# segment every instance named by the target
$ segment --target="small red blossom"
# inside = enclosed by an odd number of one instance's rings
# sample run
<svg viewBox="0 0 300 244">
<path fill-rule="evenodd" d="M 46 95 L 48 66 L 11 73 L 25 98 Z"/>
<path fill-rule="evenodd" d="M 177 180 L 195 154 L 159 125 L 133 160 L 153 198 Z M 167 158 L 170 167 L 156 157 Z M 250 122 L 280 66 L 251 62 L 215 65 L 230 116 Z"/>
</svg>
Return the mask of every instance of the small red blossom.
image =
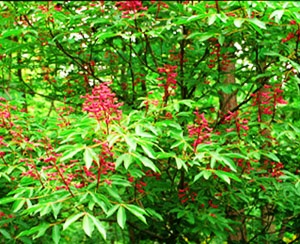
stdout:
<svg viewBox="0 0 300 244">
<path fill-rule="evenodd" d="M 104 182 L 109 185 L 113 184 L 112 183 L 112 181 L 107 179 L 105 179 Z"/>
<path fill-rule="evenodd" d="M 89 116 L 94 118 L 99 122 L 104 120 L 107 125 L 112 121 L 114 120 L 118 121 L 121 119 L 122 111 L 119 109 L 122 105 L 122 103 L 118 103 L 115 94 L 110 91 L 109 84 L 111 83 L 105 82 L 99 85 L 94 87 L 92 91 L 92 95 L 88 94 L 81 97 L 86 99 L 83 105 L 83 110 L 88 112 L 91 115 Z"/>
<path fill-rule="evenodd" d="M 266 188 L 261 184 L 260 183 L 260 188 L 264 191 L 266 191 Z"/>
<path fill-rule="evenodd" d="M 219 206 L 215 204 L 213 204 L 212 200 L 209 200 L 208 203 L 211 208 L 218 208 Z"/>
<path fill-rule="evenodd" d="M 120 1 L 116 2 L 115 6 L 119 8 L 117 9 L 120 11 L 122 11 L 122 18 L 128 18 L 130 17 L 129 14 L 134 14 L 140 11 L 147 10 L 147 7 L 143 7 L 143 2 L 139 0 L 138 1 L 132 0 L 134 1 Z"/>
<path fill-rule="evenodd" d="M 177 72 L 174 71 L 177 69 L 177 66 L 174 66 L 166 64 L 165 63 L 164 67 L 160 67 L 157 69 L 159 73 L 165 73 L 166 77 L 166 82 L 164 83 L 158 84 L 159 87 L 163 87 L 164 89 L 164 93 L 163 100 L 165 101 L 172 95 L 169 88 L 176 89 L 177 80 L 176 82 Z M 165 78 L 163 77 L 159 77 L 158 80 L 165 80 Z"/>
<path fill-rule="evenodd" d="M 56 4 L 54 7 L 55 10 L 58 11 L 62 11 L 62 5 L 60 4 Z"/>
<path fill-rule="evenodd" d="M 91 66 L 95 66 L 95 61 L 93 60 L 91 60 L 90 63 Z"/>
<path fill-rule="evenodd" d="M 52 163 L 56 162 L 56 158 L 52 156 L 49 157 L 45 159 L 44 158 L 44 162 L 47 162 L 45 163 L 50 162 L 54 162 Z"/>
<path fill-rule="evenodd" d="M 195 151 L 196 151 L 197 146 L 205 142 L 205 143 L 209 143 L 208 139 L 210 138 L 210 133 L 212 130 L 213 129 L 209 127 L 208 122 L 205 117 L 203 113 L 201 115 L 197 110 L 193 113 L 196 115 L 195 124 L 193 125 L 189 125 L 188 128 L 189 136 L 192 137 L 196 137 L 196 138 L 193 143 L 194 152 Z"/>
<path fill-rule="evenodd" d="M 170 112 L 166 112 L 165 116 L 167 120 L 168 119 L 172 119 L 173 117 L 171 113 Z"/>
</svg>

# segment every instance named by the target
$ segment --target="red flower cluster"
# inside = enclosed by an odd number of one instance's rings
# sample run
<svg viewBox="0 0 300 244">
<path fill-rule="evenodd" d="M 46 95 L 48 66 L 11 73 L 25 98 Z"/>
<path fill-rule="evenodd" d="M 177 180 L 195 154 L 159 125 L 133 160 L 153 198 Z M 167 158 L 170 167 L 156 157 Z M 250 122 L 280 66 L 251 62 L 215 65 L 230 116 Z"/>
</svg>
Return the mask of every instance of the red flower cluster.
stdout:
<svg viewBox="0 0 300 244">
<path fill-rule="evenodd" d="M 99 157 L 100 164 L 101 174 L 105 174 L 105 175 L 110 171 L 112 171 L 112 173 L 115 169 L 115 163 L 109 161 L 109 159 L 111 159 L 113 155 L 112 151 L 111 153 L 111 148 L 109 146 L 107 142 L 103 143 L 102 142 L 101 147 L 102 147 L 101 154 Z"/>
<path fill-rule="evenodd" d="M 215 204 L 214 205 L 212 200 L 209 200 L 208 203 L 211 208 L 218 208 L 219 206 Z"/>
<path fill-rule="evenodd" d="M 210 138 L 210 133 L 212 130 L 213 129 L 209 127 L 208 122 L 205 118 L 203 113 L 201 114 L 200 115 L 198 111 L 193 112 L 196 116 L 195 123 L 194 125 L 190 125 L 188 126 L 189 136 L 192 137 L 196 136 L 196 138 L 193 143 L 194 152 L 195 151 L 196 151 L 197 146 L 203 142 L 210 143 L 207 139 Z"/>
<path fill-rule="evenodd" d="M 187 183 L 185 183 L 185 188 L 181 189 L 178 190 L 178 196 L 182 204 L 183 204 L 189 200 L 191 200 L 193 202 L 195 201 L 195 197 L 197 197 L 197 193 L 195 192 L 190 192 L 190 188 L 187 185 Z"/>
<path fill-rule="evenodd" d="M 233 112 L 229 111 L 228 110 L 228 114 L 225 117 L 223 123 L 234 121 L 235 125 L 235 128 L 230 128 L 226 129 L 226 132 L 230 132 L 236 129 L 237 133 L 240 133 L 241 129 L 241 128 L 247 131 L 249 129 L 248 125 L 247 125 L 249 121 L 246 119 L 242 119 L 238 117 L 238 111 Z"/>
<path fill-rule="evenodd" d="M 252 105 L 254 106 L 258 106 L 259 108 L 259 116 L 258 121 L 261 121 L 261 115 L 260 113 L 264 114 L 271 115 L 275 112 L 276 105 L 279 104 L 287 104 L 287 101 L 283 99 L 282 95 L 283 91 L 284 90 L 280 89 L 281 84 L 279 84 L 274 86 L 275 89 L 272 91 L 273 90 L 265 91 L 259 91 L 255 94 L 250 95 L 252 96 L 254 100 Z M 264 85 L 264 89 L 269 89 L 273 88 L 272 86 L 268 85 Z"/>
<path fill-rule="evenodd" d="M 160 180 L 160 174 L 155 172 L 151 170 L 147 170 L 145 173 L 146 177 L 144 178 L 143 176 L 141 179 L 137 179 L 137 180 L 132 176 L 129 173 L 128 176 L 128 181 L 135 184 L 134 185 L 135 189 L 140 193 L 145 193 L 145 189 L 143 189 L 147 186 L 147 182 L 146 182 L 142 179 L 149 179 L 150 182 L 153 180 L 148 178 L 153 177 L 157 178 L 156 179 L 156 180 Z"/>
<path fill-rule="evenodd" d="M 129 175 L 128 176 L 128 181 L 132 183 L 135 182 L 134 184 L 136 190 L 140 193 L 144 193 L 146 191 L 143 189 L 146 185 L 147 187 L 147 183 L 145 183 L 145 182 L 141 180 L 137 180 L 135 181 L 135 178 L 133 176 Z"/>
<path fill-rule="evenodd" d="M 221 46 L 216 38 L 211 38 L 208 40 L 210 40 L 213 46 L 213 51 L 210 52 L 212 58 L 209 61 L 208 68 L 212 69 L 213 68 L 218 64 L 220 64 L 219 68 L 220 68 L 221 71 L 227 71 L 228 67 L 231 62 L 227 54 L 221 54 Z"/>
<path fill-rule="evenodd" d="M 282 43 L 288 42 L 290 40 L 295 37 L 294 33 L 289 33 L 286 38 L 284 38 L 282 39 Z"/>
<path fill-rule="evenodd" d="M 283 172 L 280 170 L 284 168 L 284 165 L 281 163 L 271 162 L 271 164 L 272 168 L 268 171 L 271 173 L 271 176 L 276 178 L 284 174 L 283 173 Z"/>
<path fill-rule="evenodd" d="M 3 141 L 4 139 L 4 137 L 2 136 L 0 136 L 0 145 L 4 146 L 5 147 L 9 146 L 8 145 L 8 144 Z"/>
<path fill-rule="evenodd" d="M 143 5 L 142 1 L 138 0 L 139 1 L 120 1 L 116 2 L 115 6 L 119 8 L 117 9 L 120 11 L 122 11 L 122 18 L 128 18 L 130 17 L 129 14 L 134 14 L 138 12 L 139 11 L 143 10 L 147 10 L 147 7 L 143 7 Z"/>
<path fill-rule="evenodd" d="M 188 187 L 187 183 L 184 183 L 185 188 L 181 189 L 178 190 L 178 198 L 179 198 L 181 203 L 183 204 L 189 200 L 192 200 L 190 201 L 194 202 L 196 197 L 197 197 L 197 193 L 195 192 L 191 192 L 189 186 Z"/>
<path fill-rule="evenodd" d="M 296 32 L 296 36 L 295 35 L 295 34 L 291 32 L 286 36 L 287 37 L 282 39 L 282 43 L 288 42 L 290 40 L 295 37 L 296 37 L 297 35 L 298 39 L 299 42 L 300 38 L 300 30 L 297 30 Z M 291 20 L 290 23 L 290 25 L 295 25 L 298 23 L 294 20 Z"/>
<path fill-rule="evenodd" d="M 88 112 L 91 115 L 89 116 L 94 118 L 99 122 L 104 120 L 107 125 L 112 121 L 114 120 L 118 121 L 121 119 L 122 111 L 118 109 L 122 106 L 122 103 L 117 103 L 117 99 L 108 86 L 111 83 L 105 82 L 99 85 L 94 87 L 92 91 L 92 95 L 87 94 L 87 95 L 81 97 L 86 99 L 83 105 L 83 110 Z"/>
<path fill-rule="evenodd" d="M 235 159 L 235 162 L 236 160 L 238 166 L 241 168 L 242 168 L 242 172 L 244 172 L 248 174 L 250 174 L 251 171 L 255 169 L 251 166 L 251 162 L 249 161 L 245 161 L 244 159 L 238 158 L 240 159 Z M 251 160 L 256 163 L 257 163 L 256 160 Z"/>
<path fill-rule="evenodd" d="M 173 95 L 170 92 L 170 88 L 175 89 L 176 89 L 176 84 L 177 82 L 175 78 L 177 77 L 177 73 L 175 71 L 177 68 L 177 66 L 173 66 L 166 64 L 165 63 L 164 67 L 158 68 L 158 72 L 161 73 L 165 73 L 167 77 L 166 79 L 166 83 L 164 84 L 162 83 L 157 85 L 164 88 L 164 93 L 163 100 L 166 101 L 170 95 Z M 164 80 L 165 78 L 166 77 L 161 77 L 157 79 L 160 80 Z"/>
</svg>

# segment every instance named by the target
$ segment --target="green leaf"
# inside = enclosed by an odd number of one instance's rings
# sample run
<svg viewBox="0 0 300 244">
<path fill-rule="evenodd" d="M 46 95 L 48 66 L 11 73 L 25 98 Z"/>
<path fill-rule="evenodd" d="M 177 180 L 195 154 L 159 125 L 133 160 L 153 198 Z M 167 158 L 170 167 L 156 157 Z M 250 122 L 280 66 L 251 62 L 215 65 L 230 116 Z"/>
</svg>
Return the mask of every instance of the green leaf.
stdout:
<svg viewBox="0 0 300 244">
<path fill-rule="evenodd" d="M 212 38 L 214 34 L 210 33 L 203 33 L 199 32 L 195 32 L 191 34 L 186 38 L 188 39 L 192 39 L 196 38 L 198 40 L 196 41 L 203 42 L 211 38 L 211 36 Z"/>
<path fill-rule="evenodd" d="M 138 158 L 142 164 L 146 167 L 152 168 L 151 169 L 155 172 L 159 172 L 159 170 L 155 165 L 149 158 L 139 155 Z"/>
<path fill-rule="evenodd" d="M 1 227 L 0 232 L 4 238 L 9 239 L 9 240 L 12 239 L 11 234 L 10 236 L 9 232 L 4 229 L 2 229 Z"/>
<path fill-rule="evenodd" d="M 182 140 L 180 141 L 178 141 L 171 145 L 170 149 L 172 149 L 176 147 L 179 147 L 180 145 L 186 143 Z"/>
<path fill-rule="evenodd" d="M 125 135 L 124 138 L 126 143 L 129 147 L 129 152 L 135 151 L 136 150 L 137 144 L 134 137 L 133 139 L 132 136 L 128 135 Z"/>
<path fill-rule="evenodd" d="M 134 215 L 139 219 L 146 224 L 147 224 L 146 219 L 144 216 L 145 215 L 147 215 L 146 211 L 143 209 L 135 205 L 129 204 L 124 206 L 126 207 L 124 208 L 126 208 Z"/>
<path fill-rule="evenodd" d="M 220 34 L 218 38 L 218 41 L 221 46 L 223 46 L 225 40 L 225 36 L 221 34 Z"/>
<path fill-rule="evenodd" d="M 207 181 L 209 179 L 212 174 L 212 171 L 210 170 L 204 170 L 203 172 L 203 176 Z"/>
<path fill-rule="evenodd" d="M 176 164 L 178 169 L 181 169 L 183 166 L 185 170 L 188 171 L 187 165 L 186 164 L 181 158 L 175 157 Z"/>
<path fill-rule="evenodd" d="M 273 12 L 272 13 L 269 18 L 269 19 L 273 19 L 271 18 L 275 17 L 275 22 L 278 23 L 279 23 L 284 13 L 284 10 L 282 9 L 280 10 L 276 10 Z"/>
<path fill-rule="evenodd" d="M 141 145 L 142 148 L 145 153 L 149 158 L 156 159 L 154 150 L 149 146 L 151 145 L 143 146 L 145 145 Z"/>
<path fill-rule="evenodd" d="M 221 12 L 220 14 L 217 14 L 217 16 L 223 23 L 227 23 L 228 17 L 225 13 Z"/>
<path fill-rule="evenodd" d="M 208 24 L 209 26 L 213 24 L 215 21 L 217 17 L 217 14 L 213 14 L 209 16 L 208 19 Z"/>
<path fill-rule="evenodd" d="M 94 223 L 99 233 L 102 235 L 103 239 L 106 239 L 106 231 L 104 227 L 100 221 L 95 217 L 92 215 L 90 215 L 90 217 Z"/>
<path fill-rule="evenodd" d="M 9 198 L 4 198 L 0 199 L 0 205 L 15 201 L 17 199 L 13 197 L 7 197 Z"/>
<path fill-rule="evenodd" d="M 252 23 L 258 27 L 262 29 L 266 29 L 266 27 L 265 23 L 256 18 L 252 18 L 254 19 L 247 19 L 247 22 L 248 20 L 251 24 Z"/>
<path fill-rule="evenodd" d="M 33 239 L 39 238 L 40 237 L 44 235 L 46 231 L 50 226 L 50 224 L 48 223 L 44 223 L 40 225 L 37 227 L 41 227 L 38 229 L 38 234 L 33 237 Z"/>
<path fill-rule="evenodd" d="M 158 152 L 157 154 L 157 158 L 160 159 L 167 159 L 171 157 L 175 157 L 177 155 L 173 152 Z"/>
<path fill-rule="evenodd" d="M 57 219 L 59 213 L 62 207 L 62 203 L 60 202 L 55 203 L 51 204 L 52 211 L 55 219 Z"/>
<path fill-rule="evenodd" d="M 22 208 L 26 201 L 26 199 L 17 199 L 14 203 L 12 207 L 13 212 L 17 212 Z"/>
<path fill-rule="evenodd" d="M 239 158 L 248 159 L 248 157 L 242 154 L 238 153 L 226 153 L 222 154 L 225 155 L 231 158 Z"/>
<path fill-rule="evenodd" d="M 59 244 L 60 239 L 61 237 L 60 230 L 60 226 L 58 225 L 54 225 L 52 229 L 52 240 L 53 240 L 55 244 Z"/>
<path fill-rule="evenodd" d="M 115 168 L 117 169 L 126 159 L 128 154 L 126 153 L 124 154 L 123 154 L 117 157 L 115 164 Z"/>
<path fill-rule="evenodd" d="M 265 55 L 270 56 L 276 56 L 280 57 L 281 60 L 286 62 L 290 62 L 293 67 L 300 73 L 300 66 L 299 64 L 284 56 L 280 54 L 273 51 L 267 51 L 262 53 Z"/>
<path fill-rule="evenodd" d="M 122 229 L 124 229 L 126 221 L 126 215 L 125 208 L 121 205 L 118 210 L 117 215 L 117 221 L 119 225 Z"/>
<path fill-rule="evenodd" d="M 23 29 L 21 28 L 19 29 L 11 29 L 3 31 L 2 35 L 0 36 L 3 38 L 9 37 L 12 36 L 19 36 L 23 31 Z"/>
<path fill-rule="evenodd" d="M 89 194 L 93 197 L 92 198 L 97 205 L 99 205 L 103 211 L 103 212 L 107 214 L 107 205 L 105 203 L 105 198 L 104 200 L 102 199 L 103 197 L 101 194 L 99 197 L 99 193 L 94 193 L 90 192 Z"/>
<path fill-rule="evenodd" d="M 107 217 L 109 217 L 115 213 L 116 211 L 120 206 L 121 205 L 114 205 L 107 213 Z"/>
<path fill-rule="evenodd" d="M 137 125 L 135 129 L 135 131 L 136 135 L 137 135 L 144 138 L 154 138 L 154 136 L 148 133 L 143 131 L 141 126 L 139 125 Z"/>
<path fill-rule="evenodd" d="M 222 155 L 217 152 L 210 152 L 211 156 L 212 156 L 212 160 L 216 160 L 213 162 L 211 160 L 211 165 L 213 165 L 214 165 L 215 161 L 219 161 L 219 162 L 228 166 L 232 171 L 236 172 L 236 166 L 234 161 L 233 160 Z M 211 168 L 215 168 L 212 166 L 211 166 Z"/>
<path fill-rule="evenodd" d="M 71 216 L 68 218 L 67 219 L 64 224 L 63 226 L 63 230 L 66 230 L 72 223 L 76 221 L 85 214 L 83 213 L 85 212 L 82 212 Z"/>
<path fill-rule="evenodd" d="M 43 235 L 44 235 L 45 231 L 50 227 L 50 224 L 46 223 L 42 223 L 37 226 L 31 228 L 31 229 L 23 231 L 20 233 L 19 234 L 17 237 L 18 238 L 22 236 L 28 236 L 33 234 L 37 232 L 39 233 L 34 237 L 32 238 L 35 239 Z"/>
<path fill-rule="evenodd" d="M 94 160 L 98 163 L 96 164 L 99 165 L 99 158 L 98 156 L 92 148 L 87 147 L 84 152 L 84 157 L 85 165 L 87 168 L 88 169 L 90 168 Z"/>
<path fill-rule="evenodd" d="M 10 176 L 5 173 L 1 172 L 0 174 L 0 178 L 4 177 L 2 178 L 4 178 L 9 182 L 11 182 L 11 178 L 9 177 Z"/>
<path fill-rule="evenodd" d="M 116 135 L 110 134 L 109 136 L 108 134 L 107 140 L 109 144 L 109 147 L 112 147 L 120 137 L 120 135 Z"/>
<path fill-rule="evenodd" d="M 122 201 L 122 200 L 119 194 L 118 193 L 117 189 L 116 188 L 112 188 L 112 187 L 106 185 L 105 189 L 108 191 L 109 195 L 116 199 L 118 201 Z"/>
<path fill-rule="evenodd" d="M 96 39 L 99 41 L 100 41 L 110 38 L 114 37 L 120 34 L 116 34 L 115 32 L 100 32 L 100 34 L 96 35 Z"/>
<path fill-rule="evenodd" d="M 70 159 L 74 156 L 79 152 L 85 148 L 81 146 L 80 148 L 77 148 L 69 150 L 64 153 L 62 158 L 60 158 L 60 161 L 63 162 L 67 160 L 68 159 Z"/>
<path fill-rule="evenodd" d="M 280 162 L 280 160 L 275 154 L 271 152 L 266 152 L 268 153 L 260 153 L 263 155 L 271 159 L 276 162 Z"/>
<path fill-rule="evenodd" d="M 203 175 L 204 173 L 204 171 L 202 171 L 194 177 L 193 183 L 200 179 Z"/>
<path fill-rule="evenodd" d="M 47 214 L 51 211 L 51 206 L 48 204 L 43 204 L 44 206 L 40 212 L 40 216 L 43 216 Z"/>
<path fill-rule="evenodd" d="M 190 23 L 191 22 L 196 21 L 203 18 L 205 15 L 201 14 L 202 15 L 193 15 L 188 18 L 186 22 L 186 23 Z"/>
<path fill-rule="evenodd" d="M 246 20 L 244 19 L 235 19 L 234 21 L 234 25 L 238 28 L 240 28 L 244 22 Z"/>
<path fill-rule="evenodd" d="M 223 171 L 216 170 L 214 171 L 216 175 L 227 183 L 230 184 L 230 179 L 227 175 L 223 174 Z"/>
<path fill-rule="evenodd" d="M 92 233 L 94 229 L 94 221 L 91 219 L 89 214 L 85 214 L 85 216 L 83 218 L 82 224 L 84 232 L 90 237 L 92 236 Z"/>
<path fill-rule="evenodd" d="M 150 208 L 146 208 L 146 212 L 150 214 L 150 215 L 155 217 L 161 221 L 163 221 L 163 217 L 158 213 L 154 210 Z"/>
</svg>

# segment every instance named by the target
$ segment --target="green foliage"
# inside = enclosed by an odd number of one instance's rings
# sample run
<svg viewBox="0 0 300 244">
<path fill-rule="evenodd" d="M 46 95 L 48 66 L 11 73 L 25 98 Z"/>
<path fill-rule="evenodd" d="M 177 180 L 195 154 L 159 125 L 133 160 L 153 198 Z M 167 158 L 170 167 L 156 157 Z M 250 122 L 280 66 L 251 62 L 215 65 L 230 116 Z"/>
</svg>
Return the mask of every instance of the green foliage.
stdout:
<svg viewBox="0 0 300 244">
<path fill-rule="evenodd" d="M 2 243 L 147 243 L 151 242 L 168 243 L 288 243 L 299 239 L 299 209 L 300 184 L 298 160 L 300 156 L 299 72 L 300 4 L 296 2 L 232 1 L 106 1 L 94 2 L 84 1 L 26 2 L 8 1 L 1 2 L 0 69 L 0 239 Z"/>
</svg>

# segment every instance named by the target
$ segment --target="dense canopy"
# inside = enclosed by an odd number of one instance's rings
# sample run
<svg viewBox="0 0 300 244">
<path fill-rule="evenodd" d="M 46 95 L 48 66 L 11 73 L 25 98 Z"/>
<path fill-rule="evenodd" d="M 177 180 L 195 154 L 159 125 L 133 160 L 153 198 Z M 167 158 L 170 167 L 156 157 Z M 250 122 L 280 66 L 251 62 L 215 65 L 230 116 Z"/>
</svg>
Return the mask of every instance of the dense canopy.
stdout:
<svg viewBox="0 0 300 244">
<path fill-rule="evenodd" d="M 295 243 L 300 240 L 300 183 L 299 170 L 300 148 L 300 63 L 299 56 L 300 26 L 300 2 L 294 1 L 151 1 L 0 1 L 0 243 L 217 243 Z"/>
</svg>

